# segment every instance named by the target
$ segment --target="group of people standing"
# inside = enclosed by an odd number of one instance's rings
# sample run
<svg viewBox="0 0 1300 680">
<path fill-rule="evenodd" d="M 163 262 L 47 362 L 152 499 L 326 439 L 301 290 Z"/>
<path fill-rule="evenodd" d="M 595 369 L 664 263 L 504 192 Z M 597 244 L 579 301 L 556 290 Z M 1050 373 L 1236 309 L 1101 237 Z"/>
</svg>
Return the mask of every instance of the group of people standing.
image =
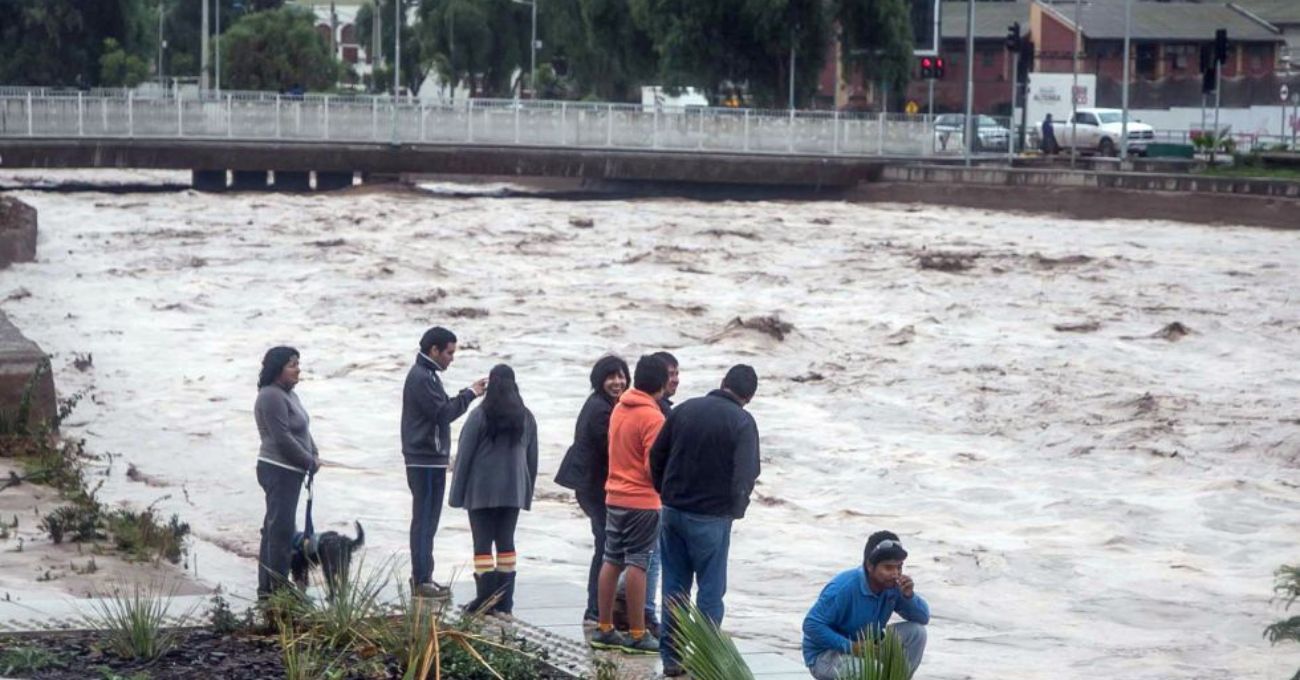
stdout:
<svg viewBox="0 0 1300 680">
<path fill-rule="evenodd" d="M 678 360 L 666 351 L 640 356 L 633 371 L 616 355 L 601 357 L 589 373 L 591 392 L 578 415 L 574 438 L 557 471 L 556 482 L 574 491 L 579 506 L 590 521 L 594 546 L 588 577 L 584 625 L 592 625 L 591 646 L 639 654 L 660 654 L 667 677 L 685 674 L 673 638 L 673 604 L 688 601 L 695 586 L 697 609 L 719 626 L 723 618 L 732 522 L 743 518 L 760 471 L 759 435 L 755 420 L 746 408 L 758 389 L 755 369 L 742 363 L 729 368 L 715 391 L 673 406 L 680 377 Z M 439 377 L 454 361 L 458 338 L 450 331 L 438 326 L 425 332 L 404 383 L 400 439 L 412 505 L 410 535 L 412 593 L 418 597 L 447 598 L 449 589 L 433 580 L 433 544 L 447 491 L 447 470 L 454 465 L 449 505 L 469 511 L 476 592 L 467 609 L 508 614 L 513 610 L 517 556 L 514 535 L 520 511 L 530 509 L 538 468 L 537 422 L 522 401 L 513 370 L 505 364 L 451 396 Z M 267 499 L 259 557 L 258 594 L 264 598 L 285 581 L 294 545 L 294 519 L 300 492 L 320 467 L 318 449 L 309 432 L 309 418 L 294 390 L 299 378 L 299 353 L 291 347 L 274 347 L 264 357 L 254 412 L 261 440 L 256 475 Z M 814 677 L 832 677 L 855 649 L 853 639 L 867 622 L 883 625 L 895 610 L 919 627 L 928 621 L 928 607 L 901 571 L 906 554 L 896 536 L 882 543 L 878 532 L 869 542 L 863 566 L 831 581 L 805 622 L 805 658 Z M 462 426 L 454 464 L 451 455 L 451 423 L 464 415 L 479 396 L 485 399 Z M 908 660 L 919 663 L 925 633 L 908 628 Z M 615 628 L 616 602 L 625 601 L 627 632 Z M 656 593 L 664 611 L 657 617 Z"/>
</svg>

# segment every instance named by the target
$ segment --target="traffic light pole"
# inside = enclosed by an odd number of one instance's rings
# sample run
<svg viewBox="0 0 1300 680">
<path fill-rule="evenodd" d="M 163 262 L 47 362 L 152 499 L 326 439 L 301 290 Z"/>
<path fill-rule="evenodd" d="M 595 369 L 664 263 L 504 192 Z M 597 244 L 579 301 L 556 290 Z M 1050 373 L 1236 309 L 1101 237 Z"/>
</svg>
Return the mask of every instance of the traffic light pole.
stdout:
<svg viewBox="0 0 1300 680">
<path fill-rule="evenodd" d="M 974 42 L 975 0 L 967 0 L 967 16 L 966 93 L 964 129 L 964 148 L 965 164 L 968 168 L 972 163 L 972 152 L 975 142 L 975 137 L 977 130 L 973 116 L 973 84 Z"/>
<path fill-rule="evenodd" d="M 1013 131 L 1015 127 L 1017 103 L 1019 66 L 1020 60 L 1020 51 L 1018 48 L 1014 53 L 1011 94 L 1012 93 L 1010 116 L 1008 128 L 1008 147 L 1007 154 L 1009 167 L 1013 163 L 1015 154 L 1015 135 Z"/>
</svg>

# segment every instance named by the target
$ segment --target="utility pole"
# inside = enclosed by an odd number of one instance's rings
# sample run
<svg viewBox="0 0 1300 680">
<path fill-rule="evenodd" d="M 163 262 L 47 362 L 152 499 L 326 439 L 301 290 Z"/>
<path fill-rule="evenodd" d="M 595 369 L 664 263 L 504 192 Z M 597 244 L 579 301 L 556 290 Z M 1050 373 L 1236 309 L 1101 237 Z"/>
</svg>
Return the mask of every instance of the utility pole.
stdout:
<svg viewBox="0 0 1300 680">
<path fill-rule="evenodd" d="M 208 88 L 209 84 L 209 66 L 208 62 L 209 56 L 209 0 L 202 0 L 201 7 L 202 16 L 201 19 L 201 42 L 200 69 L 200 91 L 205 93 Z"/>
<path fill-rule="evenodd" d="M 220 12 L 221 0 L 217 0 L 215 9 L 215 89 L 219 96 L 221 89 L 221 14 Z"/>
<path fill-rule="evenodd" d="M 795 82 L 796 52 L 795 41 L 798 29 L 797 25 L 792 33 L 792 41 L 790 50 L 789 83 L 788 107 L 792 112 L 795 108 Z"/>
<path fill-rule="evenodd" d="M 1077 97 L 1079 68 L 1079 53 L 1082 48 L 1083 42 L 1081 22 L 1081 7 L 1084 0 L 1075 0 L 1075 10 L 1074 23 L 1075 27 L 1073 44 L 1072 67 L 1073 78 L 1071 96 L 1072 113 L 1071 118 L 1071 155 L 1070 160 L 1071 168 L 1075 167 L 1078 153 L 1077 144 L 1077 115 L 1078 101 Z"/>
<path fill-rule="evenodd" d="M 402 0 L 395 0 L 395 25 L 394 73 L 393 90 L 393 94 L 394 98 L 398 97 L 400 90 L 400 75 L 401 47 L 400 34 L 402 26 L 402 11 L 401 13 Z"/>
<path fill-rule="evenodd" d="M 1122 87 L 1122 119 L 1120 152 L 1121 166 L 1128 158 L 1129 128 L 1129 95 L 1131 36 L 1132 0 L 1126 0 L 1125 17 L 1125 28 L 1123 52 Z"/>
<path fill-rule="evenodd" d="M 972 151 L 977 130 L 973 116 L 973 75 L 974 53 L 974 34 L 973 29 L 975 18 L 975 0 L 967 0 L 967 58 L 966 103 L 964 145 L 965 165 L 969 167 L 972 163 Z"/>
</svg>

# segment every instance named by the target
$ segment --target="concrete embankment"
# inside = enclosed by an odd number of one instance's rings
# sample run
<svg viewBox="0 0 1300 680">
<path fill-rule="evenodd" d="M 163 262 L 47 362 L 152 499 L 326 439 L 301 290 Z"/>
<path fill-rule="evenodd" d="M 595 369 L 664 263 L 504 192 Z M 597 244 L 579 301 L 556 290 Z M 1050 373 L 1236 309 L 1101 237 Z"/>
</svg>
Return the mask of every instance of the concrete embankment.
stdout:
<svg viewBox="0 0 1300 680">
<path fill-rule="evenodd" d="M 0 412 L 10 422 L 17 416 L 28 384 L 45 357 L 41 348 L 24 336 L 0 310 Z M 0 270 L 14 263 L 32 261 L 35 257 L 37 234 L 37 215 L 35 209 L 11 197 L 0 196 Z M 50 371 L 45 371 L 39 378 L 33 391 L 28 419 L 30 425 L 52 417 L 56 414 L 56 400 L 53 379 Z"/>
</svg>

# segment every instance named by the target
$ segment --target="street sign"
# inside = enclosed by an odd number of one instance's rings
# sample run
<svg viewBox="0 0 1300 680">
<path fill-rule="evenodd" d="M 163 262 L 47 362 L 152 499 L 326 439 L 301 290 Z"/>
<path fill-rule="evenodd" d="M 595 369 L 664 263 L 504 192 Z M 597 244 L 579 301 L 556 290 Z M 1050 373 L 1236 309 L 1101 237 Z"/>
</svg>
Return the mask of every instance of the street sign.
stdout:
<svg viewBox="0 0 1300 680">
<path fill-rule="evenodd" d="M 919 104 L 913 100 L 909 100 L 906 104 L 905 108 L 905 112 L 909 115 L 916 115 L 919 111 Z"/>
<path fill-rule="evenodd" d="M 1073 89 L 1074 103 L 1077 105 L 1087 105 L 1088 101 L 1088 90 L 1086 86 L 1075 86 Z"/>
<path fill-rule="evenodd" d="M 1280 98 L 1283 102 L 1287 101 L 1290 95 L 1290 91 L 1287 84 L 1282 84 L 1280 88 Z"/>
</svg>

